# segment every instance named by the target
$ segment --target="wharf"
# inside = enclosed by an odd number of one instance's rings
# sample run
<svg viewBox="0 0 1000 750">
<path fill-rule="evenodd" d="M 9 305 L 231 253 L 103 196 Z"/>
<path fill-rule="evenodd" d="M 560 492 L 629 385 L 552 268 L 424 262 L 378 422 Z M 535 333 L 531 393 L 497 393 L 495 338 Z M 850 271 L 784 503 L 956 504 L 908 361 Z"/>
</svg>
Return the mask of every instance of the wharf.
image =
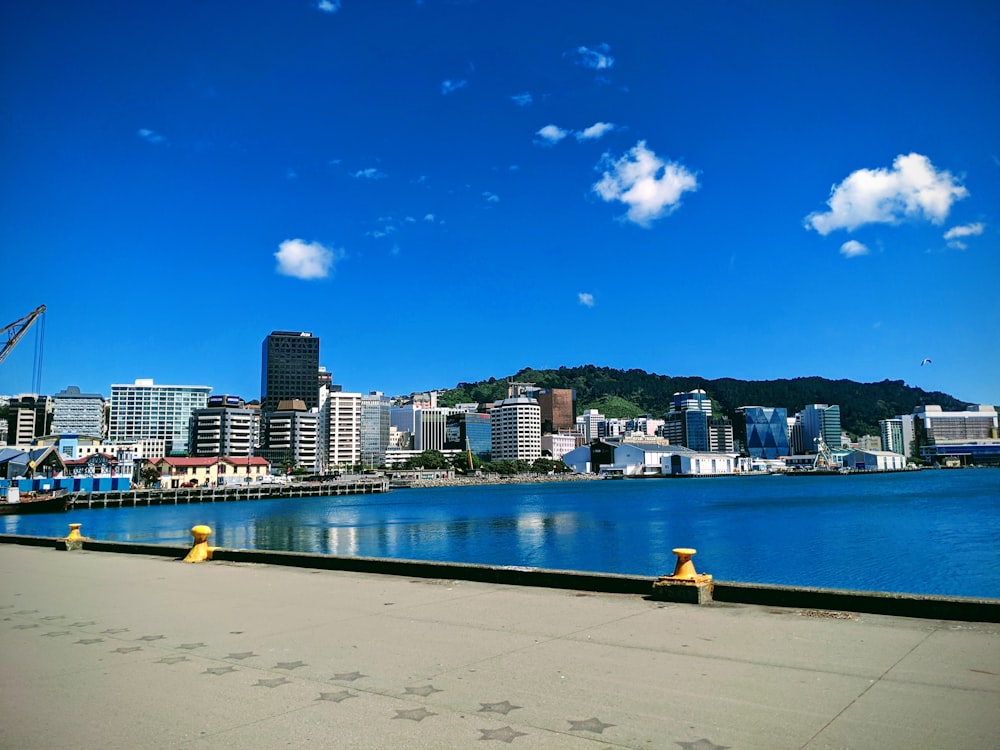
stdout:
<svg viewBox="0 0 1000 750">
<path fill-rule="evenodd" d="M 0 747 L 98 746 L 104 748 L 456 748 L 504 746 L 554 749 L 669 748 L 673 750 L 996 747 L 1000 722 L 1000 625 L 717 602 L 706 606 L 668 603 L 637 594 L 517 586 L 476 581 L 221 561 L 189 565 L 164 556 L 0 544 L 0 664 Z"/>
<path fill-rule="evenodd" d="M 74 510 L 116 507 L 131 507 L 239 501 L 384 493 L 389 491 L 389 480 L 383 477 L 364 479 L 301 483 L 264 483 L 203 488 L 152 489 L 82 493 L 75 493 L 68 503 L 68 510 Z"/>
</svg>

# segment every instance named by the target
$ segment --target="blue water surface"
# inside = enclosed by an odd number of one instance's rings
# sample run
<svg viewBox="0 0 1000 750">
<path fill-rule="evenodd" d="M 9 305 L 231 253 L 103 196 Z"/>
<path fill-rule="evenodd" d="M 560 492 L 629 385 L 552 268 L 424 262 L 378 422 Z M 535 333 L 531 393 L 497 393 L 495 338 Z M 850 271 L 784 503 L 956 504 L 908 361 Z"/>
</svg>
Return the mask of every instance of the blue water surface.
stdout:
<svg viewBox="0 0 1000 750">
<path fill-rule="evenodd" d="M 0 517 L 0 531 L 10 534 L 64 536 L 70 521 L 81 522 L 86 536 L 99 540 L 188 545 L 193 524 L 207 524 L 215 530 L 211 543 L 223 547 L 488 564 L 659 576 L 674 570 L 674 547 L 696 547 L 695 566 L 721 580 L 885 591 L 1000 598 L 1000 470 L 970 469 L 848 476 L 704 478 L 514 484 L 397 490 L 386 494 L 76 511 L 72 513 Z"/>
</svg>

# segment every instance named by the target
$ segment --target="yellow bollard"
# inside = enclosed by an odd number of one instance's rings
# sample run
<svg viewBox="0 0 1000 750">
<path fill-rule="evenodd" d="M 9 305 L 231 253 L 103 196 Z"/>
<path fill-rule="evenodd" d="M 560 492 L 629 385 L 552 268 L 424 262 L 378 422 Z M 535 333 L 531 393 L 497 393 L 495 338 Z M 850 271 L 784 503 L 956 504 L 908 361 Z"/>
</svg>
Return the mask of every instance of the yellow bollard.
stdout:
<svg viewBox="0 0 1000 750">
<path fill-rule="evenodd" d="M 68 535 L 60 540 L 65 543 L 67 551 L 76 550 L 81 550 L 83 546 L 83 542 L 90 540 L 80 534 L 80 529 L 83 524 L 77 523 L 69 524 L 70 531 Z"/>
<path fill-rule="evenodd" d="M 191 534 L 194 541 L 194 545 L 185 558 L 183 562 L 199 562 L 211 560 L 214 547 L 209 547 L 207 541 L 213 530 L 208 525 L 197 525 L 191 528 Z"/>
<path fill-rule="evenodd" d="M 673 552 L 677 557 L 676 565 L 672 575 L 659 577 L 653 584 L 654 598 L 672 601 L 706 604 L 712 601 L 712 576 L 707 574 L 698 574 L 691 559 L 696 554 L 696 550 L 692 548 L 674 548 Z"/>
</svg>

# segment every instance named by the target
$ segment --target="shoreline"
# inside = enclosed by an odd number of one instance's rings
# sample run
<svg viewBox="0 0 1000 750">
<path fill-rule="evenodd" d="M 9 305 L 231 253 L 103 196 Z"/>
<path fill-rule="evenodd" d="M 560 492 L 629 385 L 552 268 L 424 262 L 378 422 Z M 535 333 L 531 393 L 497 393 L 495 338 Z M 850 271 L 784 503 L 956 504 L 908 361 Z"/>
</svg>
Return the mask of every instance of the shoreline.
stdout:
<svg viewBox="0 0 1000 750">
<path fill-rule="evenodd" d="M 507 477 L 496 475 L 471 477 L 465 476 L 457 476 L 450 478 L 441 477 L 426 479 L 419 478 L 399 480 L 406 483 L 405 487 L 401 485 L 392 486 L 390 479 L 390 489 L 416 489 L 432 487 L 469 486 L 516 484 L 533 484 L 563 482 L 593 481 L 603 479 L 599 475 L 589 474 L 569 474 L 553 475 L 520 474 Z"/>
</svg>

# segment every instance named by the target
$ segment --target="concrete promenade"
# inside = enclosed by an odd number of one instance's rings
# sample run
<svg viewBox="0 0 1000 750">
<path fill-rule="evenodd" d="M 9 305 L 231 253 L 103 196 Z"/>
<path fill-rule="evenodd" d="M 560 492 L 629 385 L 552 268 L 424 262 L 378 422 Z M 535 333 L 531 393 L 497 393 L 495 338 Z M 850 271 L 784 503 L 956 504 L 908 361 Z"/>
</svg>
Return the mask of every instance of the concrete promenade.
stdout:
<svg viewBox="0 0 1000 750">
<path fill-rule="evenodd" d="M 666 603 L 639 596 L 216 561 L 192 565 L 165 557 L 1 544 L 0 549 L 0 748 L 486 748 L 682 748 L 686 750 L 810 748 L 1000 748 L 1000 625 L 719 603 L 703 606 Z"/>
</svg>

